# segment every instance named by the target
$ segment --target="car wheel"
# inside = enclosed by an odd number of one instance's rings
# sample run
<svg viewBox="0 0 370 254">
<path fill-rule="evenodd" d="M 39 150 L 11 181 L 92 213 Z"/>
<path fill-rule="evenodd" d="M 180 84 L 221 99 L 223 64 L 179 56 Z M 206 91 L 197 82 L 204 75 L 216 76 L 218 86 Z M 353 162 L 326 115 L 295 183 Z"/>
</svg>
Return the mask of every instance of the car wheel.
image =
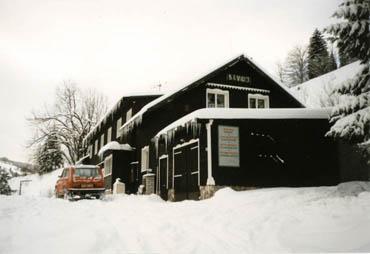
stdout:
<svg viewBox="0 0 370 254">
<path fill-rule="evenodd" d="M 63 199 L 68 200 L 70 200 L 70 195 L 67 190 L 64 190 L 64 192 Z"/>
</svg>

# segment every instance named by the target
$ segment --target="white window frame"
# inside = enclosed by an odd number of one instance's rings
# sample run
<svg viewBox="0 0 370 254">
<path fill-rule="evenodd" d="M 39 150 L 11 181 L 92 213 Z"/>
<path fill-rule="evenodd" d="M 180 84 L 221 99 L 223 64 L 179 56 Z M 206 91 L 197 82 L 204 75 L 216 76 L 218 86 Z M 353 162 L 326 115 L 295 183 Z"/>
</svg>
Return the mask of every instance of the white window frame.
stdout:
<svg viewBox="0 0 370 254">
<path fill-rule="evenodd" d="M 116 125 L 116 137 L 114 138 L 119 138 L 120 136 L 120 132 L 119 130 L 122 125 L 122 118 L 121 116 L 118 120 L 117 118 Z"/>
<path fill-rule="evenodd" d="M 132 118 L 132 108 L 130 108 L 126 113 L 126 122 L 130 119 Z"/>
<path fill-rule="evenodd" d="M 94 145 L 94 154 L 95 156 L 98 152 L 98 139 L 96 139 Z"/>
<path fill-rule="evenodd" d="M 208 109 L 208 94 L 214 94 L 215 96 L 215 108 L 221 108 L 217 106 L 217 95 L 224 95 L 225 99 L 224 104 L 225 102 L 225 107 L 222 108 L 229 108 L 229 92 L 228 90 L 216 89 L 207 88 L 206 91 L 206 106 Z"/>
<path fill-rule="evenodd" d="M 104 177 L 106 177 L 112 174 L 113 160 L 112 154 L 108 156 L 107 156 L 104 161 Z"/>
<path fill-rule="evenodd" d="M 103 133 L 100 138 L 100 148 L 101 148 L 105 145 L 104 142 L 105 134 Z"/>
<path fill-rule="evenodd" d="M 141 153 L 141 172 L 146 171 L 148 168 L 149 170 L 149 146 L 146 146 L 142 148 Z"/>
<path fill-rule="evenodd" d="M 248 108 L 251 108 L 251 105 L 250 101 L 251 99 L 255 99 L 256 101 L 256 108 L 258 108 L 258 100 L 264 100 L 265 104 L 265 108 L 269 108 L 269 97 L 268 95 L 256 94 L 248 94 Z"/>
<path fill-rule="evenodd" d="M 88 146 L 88 154 L 90 159 L 91 159 L 93 155 L 93 151 L 92 147 L 93 145 L 92 144 Z"/>
<path fill-rule="evenodd" d="M 112 140 L 112 127 L 109 127 L 107 133 L 107 143 L 111 142 Z"/>
</svg>

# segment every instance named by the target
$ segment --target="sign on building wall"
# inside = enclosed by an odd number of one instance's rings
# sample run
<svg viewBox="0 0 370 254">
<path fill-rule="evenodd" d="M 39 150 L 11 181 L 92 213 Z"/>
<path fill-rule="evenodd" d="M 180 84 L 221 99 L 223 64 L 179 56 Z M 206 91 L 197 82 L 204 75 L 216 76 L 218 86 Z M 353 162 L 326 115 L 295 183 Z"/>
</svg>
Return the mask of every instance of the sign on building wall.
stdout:
<svg viewBox="0 0 370 254">
<path fill-rule="evenodd" d="M 239 82 L 244 83 L 250 83 L 250 78 L 249 76 L 233 74 L 227 74 L 226 76 L 226 80 Z"/>
<path fill-rule="evenodd" d="M 239 127 L 226 126 L 218 125 L 218 156 L 219 166 L 234 167 L 240 167 L 239 144 Z"/>
</svg>

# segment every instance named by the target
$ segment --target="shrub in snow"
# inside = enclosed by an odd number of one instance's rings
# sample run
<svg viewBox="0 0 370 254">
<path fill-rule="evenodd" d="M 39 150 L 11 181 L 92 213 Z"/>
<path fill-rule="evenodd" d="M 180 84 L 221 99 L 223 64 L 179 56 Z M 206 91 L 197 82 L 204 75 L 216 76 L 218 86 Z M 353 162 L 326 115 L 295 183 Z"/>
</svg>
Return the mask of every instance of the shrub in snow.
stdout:
<svg viewBox="0 0 370 254">
<path fill-rule="evenodd" d="M 339 50 L 351 57 L 360 59 L 363 66 L 362 70 L 356 75 L 354 79 L 344 83 L 341 87 L 334 91 L 341 95 L 346 95 L 352 98 L 339 105 L 333 111 L 331 120 L 334 125 L 326 135 L 337 138 L 341 138 L 352 143 L 358 143 L 366 152 L 368 157 L 370 153 L 370 0 L 344 0 L 333 16 L 339 18 L 341 22 L 330 26 L 325 30 L 333 36 L 333 40 L 337 43 Z"/>
<path fill-rule="evenodd" d="M 0 168 L 0 194 L 3 195 L 10 195 L 11 193 L 11 189 L 8 183 L 8 181 L 10 178 L 9 174 L 4 169 Z"/>
</svg>

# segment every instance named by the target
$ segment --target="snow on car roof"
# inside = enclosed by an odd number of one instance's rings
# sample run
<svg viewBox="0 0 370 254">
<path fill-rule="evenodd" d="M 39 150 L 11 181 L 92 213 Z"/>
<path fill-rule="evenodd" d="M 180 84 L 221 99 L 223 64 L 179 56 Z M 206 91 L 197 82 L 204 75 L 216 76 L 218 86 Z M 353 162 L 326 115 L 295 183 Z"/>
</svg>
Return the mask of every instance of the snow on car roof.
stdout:
<svg viewBox="0 0 370 254">
<path fill-rule="evenodd" d="M 156 134 L 156 137 L 166 133 L 170 130 L 175 128 L 179 126 L 182 126 L 189 122 L 194 121 L 197 119 L 329 119 L 332 108 L 313 109 L 307 108 L 274 108 L 262 109 L 228 108 L 204 108 L 195 111 L 181 118 L 167 126 Z"/>
</svg>

